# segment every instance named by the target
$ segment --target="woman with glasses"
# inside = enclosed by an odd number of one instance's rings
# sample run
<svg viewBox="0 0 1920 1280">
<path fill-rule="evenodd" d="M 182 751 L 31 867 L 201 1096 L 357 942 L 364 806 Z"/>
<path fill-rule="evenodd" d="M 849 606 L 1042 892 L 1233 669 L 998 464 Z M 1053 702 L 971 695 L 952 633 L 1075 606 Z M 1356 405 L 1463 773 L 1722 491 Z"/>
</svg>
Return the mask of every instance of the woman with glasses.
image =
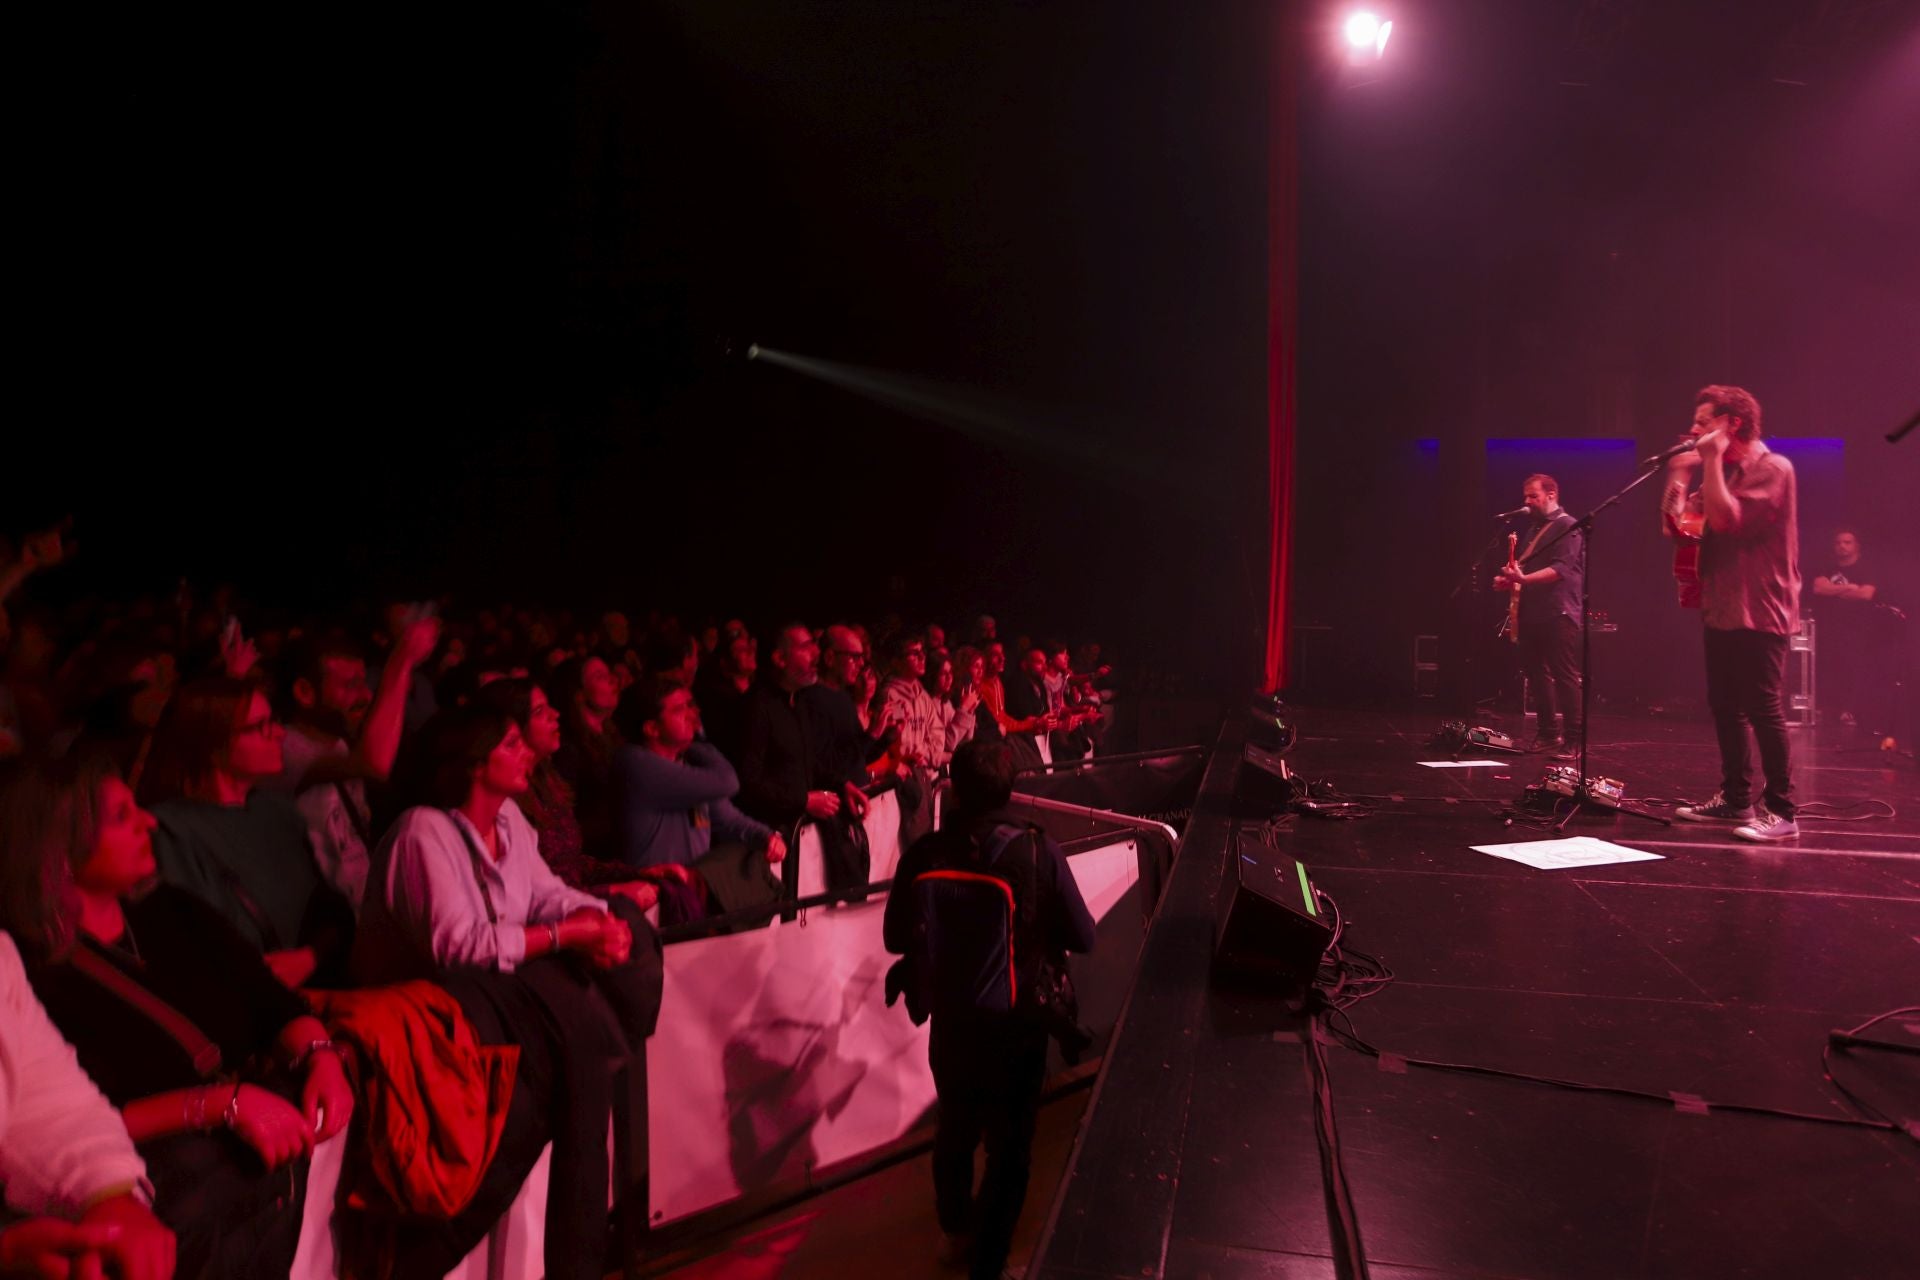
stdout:
<svg viewBox="0 0 1920 1280">
<path fill-rule="evenodd" d="M 268 966 L 288 987 L 342 983 L 354 930 L 354 909 L 321 875 L 312 855 L 305 822 L 291 802 L 259 785 L 282 772 L 284 727 L 275 720 L 267 696 L 250 682 L 220 676 L 193 681 L 179 688 L 157 727 L 140 788 L 140 799 L 159 822 L 152 841 L 162 880 L 203 900 L 264 954 Z"/>
</svg>

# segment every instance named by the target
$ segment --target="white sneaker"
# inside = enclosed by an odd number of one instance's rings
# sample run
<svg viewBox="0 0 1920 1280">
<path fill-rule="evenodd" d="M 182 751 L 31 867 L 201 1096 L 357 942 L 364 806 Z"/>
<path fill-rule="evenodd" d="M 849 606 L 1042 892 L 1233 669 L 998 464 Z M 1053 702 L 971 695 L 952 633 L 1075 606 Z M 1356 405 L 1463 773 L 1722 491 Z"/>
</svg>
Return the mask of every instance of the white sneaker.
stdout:
<svg viewBox="0 0 1920 1280">
<path fill-rule="evenodd" d="M 1731 833 L 1738 838 L 1754 842 L 1767 843 L 1796 839 L 1799 833 L 1794 819 L 1781 817 L 1761 808 L 1750 823 L 1736 827 Z"/>
</svg>

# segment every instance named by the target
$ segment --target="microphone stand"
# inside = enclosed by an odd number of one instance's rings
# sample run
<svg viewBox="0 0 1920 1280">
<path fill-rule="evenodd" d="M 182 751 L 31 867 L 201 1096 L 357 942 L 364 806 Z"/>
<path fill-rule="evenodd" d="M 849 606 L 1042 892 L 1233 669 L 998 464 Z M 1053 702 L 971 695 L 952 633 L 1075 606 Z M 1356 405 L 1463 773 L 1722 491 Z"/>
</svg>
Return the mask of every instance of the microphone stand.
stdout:
<svg viewBox="0 0 1920 1280">
<path fill-rule="evenodd" d="M 1577 529 L 1583 533 L 1580 551 L 1582 578 L 1580 625 L 1581 637 L 1581 710 L 1577 781 L 1573 807 L 1553 827 L 1554 832 L 1563 832 L 1572 819 L 1587 808 L 1613 810 L 1671 827 L 1671 818 L 1624 803 L 1602 803 L 1592 798 L 1588 765 L 1592 679 L 1590 666 L 1591 636 L 1589 621 L 1592 535 L 1595 519 L 1659 472 L 1669 455 L 1662 455 L 1642 464 L 1646 469 L 1626 485 L 1533 550 L 1536 556 L 1556 545 Z"/>
</svg>

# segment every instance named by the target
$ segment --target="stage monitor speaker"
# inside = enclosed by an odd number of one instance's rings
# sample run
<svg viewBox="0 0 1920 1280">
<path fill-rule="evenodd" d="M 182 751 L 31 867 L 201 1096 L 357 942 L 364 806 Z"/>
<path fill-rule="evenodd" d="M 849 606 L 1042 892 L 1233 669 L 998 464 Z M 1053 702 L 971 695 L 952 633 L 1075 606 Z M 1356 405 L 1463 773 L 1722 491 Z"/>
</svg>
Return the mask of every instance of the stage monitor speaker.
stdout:
<svg viewBox="0 0 1920 1280">
<path fill-rule="evenodd" d="M 1265 844 L 1240 838 L 1236 833 L 1230 854 L 1233 862 L 1223 885 L 1214 956 L 1215 976 L 1243 985 L 1252 982 L 1288 996 L 1302 996 L 1314 979 L 1320 961 L 1333 937 L 1333 923 L 1323 911 L 1305 865 Z"/>
<path fill-rule="evenodd" d="M 1286 761 L 1279 753 L 1268 750 L 1249 742 L 1244 747 L 1234 794 L 1242 806 L 1264 808 L 1270 811 L 1283 810 L 1304 792 Z"/>
</svg>

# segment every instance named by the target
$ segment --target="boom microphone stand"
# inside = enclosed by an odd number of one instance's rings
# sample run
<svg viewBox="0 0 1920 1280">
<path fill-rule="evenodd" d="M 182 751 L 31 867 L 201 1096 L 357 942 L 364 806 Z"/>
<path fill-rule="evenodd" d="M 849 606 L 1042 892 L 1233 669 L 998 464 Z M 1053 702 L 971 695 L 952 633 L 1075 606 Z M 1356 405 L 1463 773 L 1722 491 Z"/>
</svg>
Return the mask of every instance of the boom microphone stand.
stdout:
<svg viewBox="0 0 1920 1280">
<path fill-rule="evenodd" d="M 1583 532 L 1580 552 L 1582 575 L 1580 630 L 1581 634 L 1581 718 L 1577 781 L 1573 808 L 1554 825 L 1555 832 L 1563 831 L 1573 818 L 1585 809 L 1612 809 L 1667 826 L 1672 826 L 1672 819 L 1623 802 L 1599 802 L 1592 794 L 1588 764 L 1592 678 L 1590 669 L 1591 635 L 1589 624 L 1591 550 L 1595 518 L 1618 503 L 1628 494 L 1654 476 L 1661 468 L 1664 458 L 1660 458 L 1625 486 L 1535 549 L 1535 556 L 1548 550 L 1576 530 Z"/>
</svg>

